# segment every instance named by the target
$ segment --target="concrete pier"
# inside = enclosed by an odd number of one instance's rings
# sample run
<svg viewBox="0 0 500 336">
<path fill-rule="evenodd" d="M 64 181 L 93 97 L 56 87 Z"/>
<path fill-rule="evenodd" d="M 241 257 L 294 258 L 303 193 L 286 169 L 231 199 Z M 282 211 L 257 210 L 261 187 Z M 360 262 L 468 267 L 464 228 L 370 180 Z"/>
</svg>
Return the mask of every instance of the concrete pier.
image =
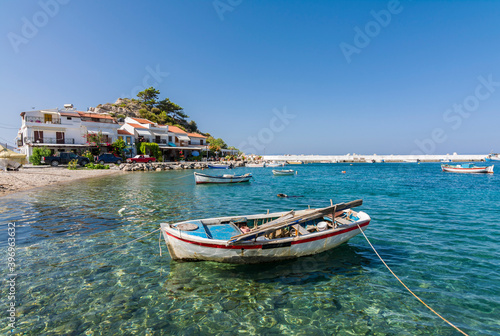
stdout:
<svg viewBox="0 0 500 336">
<path fill-rule="evenodd" d="M 488 154 L 474 155 L 462 154 L 452 153 L 454 154 L 436 155 L 382 155 L 374 154 L 368 155 L 358 154 L 336 155 L 264 155 L 263 159 L 267 161 L 292 161 L 315 162 L 369 162 L 367 163 L 376 162 L 439 162 L 445 160 L 449 160 L 453 162 L 480 161 L 484 161 Z"/>
</svg>

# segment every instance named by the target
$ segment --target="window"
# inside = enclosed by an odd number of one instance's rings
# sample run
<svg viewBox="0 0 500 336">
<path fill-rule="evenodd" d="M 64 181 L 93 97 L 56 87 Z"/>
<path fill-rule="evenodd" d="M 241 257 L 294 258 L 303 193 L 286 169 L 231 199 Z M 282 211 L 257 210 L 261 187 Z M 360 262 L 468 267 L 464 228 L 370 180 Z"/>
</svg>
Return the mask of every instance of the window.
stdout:
<svg viewBox="0 0 500 336">
<path fill-rule="evenodd" d="M 118 139 L 123 140 L 123 136 L 118 136 Z"/>
<path fill-rule="evenodd" d="M 72 120 L 72 117 L 66 117 L 67 120 Z"/>
<path fill-rule="evenodd" d="M 34 142 L 39 143 L 43 143 L 43 131 L 34 131 Z"/>
<path fill-rule="evenodd" d="M 59 144 L 64 144 L 65 142 L 65 133 L 63 132 L 56 132 L 56 143 Z"/>
<path fill-rule="evenodd" d="M 168 139 L 169 142 L 172 142 L 172 136 L 169 136 Z"/>
<path fill-rule="evenodd" d="M 52 122 L 52 115 L 50 114 L 44 114 L 44 121 L 45 123 Z"/>
<path fill-rule="evenodd" d="M 200 145 L 203 145 L 204 144 L 202 139 L 201 141 L 200 139 Z"/>
</svg>

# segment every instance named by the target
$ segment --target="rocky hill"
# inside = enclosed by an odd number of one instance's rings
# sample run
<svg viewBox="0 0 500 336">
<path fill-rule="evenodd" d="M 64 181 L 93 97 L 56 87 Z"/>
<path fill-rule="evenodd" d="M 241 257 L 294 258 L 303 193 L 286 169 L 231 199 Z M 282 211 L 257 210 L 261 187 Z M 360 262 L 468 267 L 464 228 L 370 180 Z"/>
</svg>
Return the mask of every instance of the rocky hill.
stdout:
<svg viewBox="0 0 500 336">
<path fill-rule="evenodd" d="M 100 104 L 95 107 L 88 108 L 91 112 L 100 113 L 107 113 L 114 117 L 118 118 L 133 117 L 139 117 L 139 110 L 143 107 L 142 103 L 135 99 L 123 98 L 118 98 L 115 103 Z"/>
</svg>

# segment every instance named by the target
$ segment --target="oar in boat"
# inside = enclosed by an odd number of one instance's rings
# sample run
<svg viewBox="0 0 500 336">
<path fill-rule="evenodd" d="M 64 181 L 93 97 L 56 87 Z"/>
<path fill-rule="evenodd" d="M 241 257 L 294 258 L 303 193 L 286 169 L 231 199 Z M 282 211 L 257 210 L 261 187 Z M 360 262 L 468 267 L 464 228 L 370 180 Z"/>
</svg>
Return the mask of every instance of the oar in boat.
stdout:
<svg viewBox="0 0 500 336">
<path fill-rule="evenodd" d="M 267 234 L 279 229 L 289 226 L 302 223 L 315 218 L 326 215 L 332 212 L 332 210 L 336 211 L 340 211 L 362 205 L 362 199 L 357 200 L 346 203 L 341 203 L 323 208 L 312 210 L 298 216 L 294 216 L 294 212 L 292 211 L 283 215 L 283 216 L 277 219 L 253 229 L 249 232 L 231 237 L 227 244 L 231 245 L 241 241 L 248 240 Z"/>
</svg>

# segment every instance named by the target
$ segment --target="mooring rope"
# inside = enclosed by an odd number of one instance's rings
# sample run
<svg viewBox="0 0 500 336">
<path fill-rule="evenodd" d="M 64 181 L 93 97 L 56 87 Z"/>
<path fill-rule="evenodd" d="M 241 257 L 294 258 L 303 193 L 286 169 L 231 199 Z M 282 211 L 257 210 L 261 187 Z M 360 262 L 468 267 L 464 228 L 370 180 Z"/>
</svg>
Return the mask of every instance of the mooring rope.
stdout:
<svg viewBox="0 0 500 336">
<path fill-rule="evenodd" d="M 131 243 L 139 240 L 156 232 L 160 230 L 161 229 L 157 229 L 149 233 L 138 238 L 123 244 L 119 245 L 107 250 L 99 252 L 79 258 L 71 260 L 58 263 L 55 264 L 57 265 L 63 264 L 67 263 L 84 259 L 97 255 L 105 253 Z"/>
<path fill-rule="evenodd" d="M 469 336 L 469 335 L 464 332 L 456 326 L 447 320 L 429 306 L 412 291 L 406 286 L 403 282 L 391 269 L 382 258 L 377 251 L 363 231 L 359 225 L 360 224 L 356 224 L 365 238 L 373 250 L 382 262 L 391 273 L 408 291 L 426 307 L 440 318 L 458 331 L 464 335 Z"/>
</svg>

